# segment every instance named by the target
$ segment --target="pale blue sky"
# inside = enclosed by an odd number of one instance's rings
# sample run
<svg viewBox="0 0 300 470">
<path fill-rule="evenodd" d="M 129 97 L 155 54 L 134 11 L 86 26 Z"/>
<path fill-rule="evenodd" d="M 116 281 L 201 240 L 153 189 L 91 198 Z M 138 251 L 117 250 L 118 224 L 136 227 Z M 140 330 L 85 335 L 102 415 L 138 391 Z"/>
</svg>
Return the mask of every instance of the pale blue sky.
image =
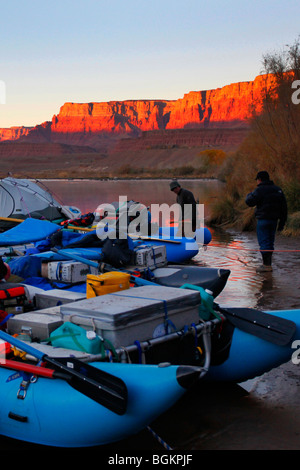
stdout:
<svg viewBox="0 0 300 470">
<path fill-rule="evenodd" d="M 235 82 L 252 80 L 260 73 L 263 54 L 279 50 L 287 44 L 293 44 L 300 33 L 300 0 L 253 0 L 249 1 L 235 0 L 82 0 L 0 0 L 0 82 L 5 83 L 6 95 L 6 104 L 0 104 L 0 127 L 38 124 L 51 119 L 65 102 L 82 102 L 136 99 L 180 99 L 187 92 L 217 88 Z"/>
</svg>

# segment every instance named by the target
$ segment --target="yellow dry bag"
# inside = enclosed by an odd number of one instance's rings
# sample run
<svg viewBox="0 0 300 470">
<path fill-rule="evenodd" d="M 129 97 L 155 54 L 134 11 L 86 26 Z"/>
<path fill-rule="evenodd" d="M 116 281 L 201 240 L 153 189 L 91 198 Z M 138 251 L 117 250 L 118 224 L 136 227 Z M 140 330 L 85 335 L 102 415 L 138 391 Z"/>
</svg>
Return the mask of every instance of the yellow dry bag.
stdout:
<svg viewBox="0 0 300 470">
<path fill-rule="evenodd" d="M 121 272 L 108 272 L 103 274 L 99 275 L 88 274 L 86 281 L 86 294 L 87 298 L 98 296 L 114 292 L 127 289 L 130 287 L 130 274 L 125 273 Z"/>
</svg>

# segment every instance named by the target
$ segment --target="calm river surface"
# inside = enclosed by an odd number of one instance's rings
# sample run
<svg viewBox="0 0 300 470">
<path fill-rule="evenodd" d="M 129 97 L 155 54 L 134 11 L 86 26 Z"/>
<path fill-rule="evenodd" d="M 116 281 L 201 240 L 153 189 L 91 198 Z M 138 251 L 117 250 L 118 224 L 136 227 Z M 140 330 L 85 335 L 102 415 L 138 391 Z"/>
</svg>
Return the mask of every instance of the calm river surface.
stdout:
<svg viewBox="0 0 300 470">
<path fill-rule="evenodd" d="M 170 180 L 107 180 L 103 181 L 95 180 L 72 180 L 68 181 L 52 180 L 44 180 L 43 185 L 51 191 L 54 197 L 58 198 L 61 203 L 68 205 L 74 205 L 80 208 L 83 213 L 88 212 L 93 212 L 100 203 L 110 203 L 118 200 L 120 196 L 126 196 L 128 200 L 132 200 L 143 203 L 146 206 L 153 204 L 161 204 L 166 203 L 171 205 L 176 202 L 175 194 L 170 191 L 169 186 Z M 190 190 L 194 193 L 195 199 L 209 208 L 210 203 L 217 197 L 223 184 L 216 180 L 189 180 L 180 182 L 182 186 Z"/>
<path fill-rule="evenodd" d="M 289 363 L 250 383 L 243 384 L 242 389 L 239 385 L 226 386 L 222 384 L 212 387 L 201 384 L 190 392 L 174 407 L 155 422 L 151 426 L 157 434 L 176 450 L 185 450 L 300 449 L 300 380 L 299 367 Z M 222 306 L 243 306 L 267 310 L 286 309 L 300 309 L 299 239 L 286 238 L 281 235 L 277 237 L 273 273 L 257 274 L 256 267 L 261 263 L 255 233 L 245 233 L 212 230 L 212 240 L 206 249 L 201 248 L 193 262 L 199 265 L 231 269 L 231 274 L 226 287 L 216 300 Z M 169 189 L 169 180 L 93 181 L 66 181 L 46 180 L 45 184 L 64 204 L 78 206 L 83 213 L 93 211 L 100 203 L 117 201 L 120 195 L 147 205 L 164 203 L 173 204 L 175 196 Z M 137 435 L 119 443 L 97 448 L 99 458 L 102 452 L 113 454 L 123 450 L 135 455 L 141 450 L 155 451 L 164 449 L 146 429 Z M 212 201 L 219 197 L 222 184 L 216 181 L 182 180 L 182 186 L 192 191 L 200 203 L 204 203 L 206 216 Z M 0 449 L 24 450 L 37 447 L 0 437 Z"/>
</svg>

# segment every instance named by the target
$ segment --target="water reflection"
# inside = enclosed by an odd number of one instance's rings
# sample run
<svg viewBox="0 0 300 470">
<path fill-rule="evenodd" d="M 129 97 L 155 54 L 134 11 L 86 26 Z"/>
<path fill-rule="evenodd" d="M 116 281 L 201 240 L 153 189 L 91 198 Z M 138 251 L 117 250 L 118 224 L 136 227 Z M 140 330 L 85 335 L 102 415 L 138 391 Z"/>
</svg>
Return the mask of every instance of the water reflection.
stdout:
<svg viewBox="0 0 300 470">
<path fill-rule="evenodd" d="M 231 273 L 225 289 L 217 298 L 218 303 L 223 306 L 236 306 L 255 307 L 257 303 L 257 293 L 261 290 L 262 278 L 256 274 L 257 257 L 255 253 L 251 250 L 253 242 L 252 237 L 245 237 L 238 233 L 232 233 L 225 231 L 212 230 L 212 243 L 205 248 L 200 248 L 198 255 L 194 258 L 195 264 L 219 268 L 230 269 Z"/>
<path fill-rule="evenodd" d="M 194 259 L 196 264 L 223 268 L 231 270 L 231 274 L 224 290 L 217 298 L 218 303 L 223 306 L 248 307 L 268 310 L 300 308 L 300 285 L 299 262 L 299 240 L 278 236 L 276 240 L 276 251 L 273 256 L 273 272 L 257 274 L 256 269 L 261 262 L 261 257 L 258 247 L 255 233 L 224 232 L 214 230 L 211 244 L 205 249 L 201 248 L 198 254 Z"/>
</svg>

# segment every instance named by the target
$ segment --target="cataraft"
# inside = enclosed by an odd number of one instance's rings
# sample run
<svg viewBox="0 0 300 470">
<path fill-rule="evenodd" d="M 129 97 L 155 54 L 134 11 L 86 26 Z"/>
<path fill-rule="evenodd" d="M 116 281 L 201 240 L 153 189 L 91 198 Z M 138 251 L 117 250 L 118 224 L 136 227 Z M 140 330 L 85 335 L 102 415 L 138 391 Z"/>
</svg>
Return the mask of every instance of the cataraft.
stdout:
<svg viewBox="0 0 300 470">
<path fill-rule="evenodd" d="M 99 274 L 86 276 L 86 291 L 81 293 L 55 289 L 47 290 L 35 288 L 28 294 L 29 286 L 25 284 L 15 285 L 3 282 L 0 291 L 2 317 L 0 334 L 2 357 L 0 364 L 0 434 L 22 440 L 57 447 L 84 447 L 105 444 L 125 438 L 148 426 L 161 414 L 174 404 L 195 381 L 240 382 L 258 376 L 292 358 L 294 341 L 300 340 L 300 310 L 265 312 L 244 308 L 221 308 L 209 291 L 191 284 L 183 284 L 180 288 L 157 285 L 126 272 L 112 271 Z"/>
<path fill-rule="evenodd" d="M 41 283 L 42 293 L 51 304 L 35 305 L 34 317 L 38 322 L 47 320 L 47 315 L 58 315 L 62 325 L 72 326 L 71 333 L 63 336 L 77 338 L 78 332 L 73 336 L 72 329 L 75 325 L 85 331 L 92 330 L 100 340 L 97 351 L 90 353 L 89 360 L 138 363 L 155 364 L 164 362 L 202 366 L 207 370 L 205 380 L 241 382 L 260 375 L 290 359 L 293 352 L 293 341 L 299 339 L 299 310 L 264 312 L 247 308 L 237 310 L 220 308 L 213 300 L 225 286 L 229 273 L 223 273 L 222 282 L 214 290 L 213 284 L 216 280 L 212 271 L 203 271 L 204 277 L 209 275 L 215 278 L 207 283 L 191 275 L 191 266 L 168 265 L 159 267 L 152 265 L 150 271 L 159 274 L 151 278 L 144 277 L 143 266 L 144 255 L 150 249 L 143 246 L 141 250 L 137 249 L 135 255 L 142 260 L 138 272 L 122 269 L 118 274 L 115 268 L 109 269 L 109 265 L 105 265 L 109 273 L 99 273 L 99 260 L 90 258 L 94 248 L 81 248 L 77 253 L 75 248 L 61 248 L 18 258 L 17 262 L 24 262 L 21 272 L 35 260 L 37 270 L 45 263 L 48 264 L 46 277 L 50 278 L 50 288 Z M 85 274 L 86 283 L 81 284 L 81 289 L 69 289 L 62 274 L 66 272 L 71 273 L 70 264 L 74 266 L 77 262 L 96 270 L 93 274 Z M 103 293 L 100 288 L 106 284 L 106 276 L 127 276 L 134 287 L 127 288 L 125 293 L 120 287 L 124 283 L 116 281 L 118 292 Z M 26 316 L 16 315 L 6 323 L 11 327 L 15 322 L 25 330 L 28 326 Z M 190 292 L 190 304 L 186 305 L 183 300 L 177 298 L 180 292 Z M 25 279 L 24 286 L 39 289 L 30 283 L 30 279 Z M 38 315 L 47 307 L 56 308 L 50 312 L 42 312 L 46 317 Z M 94 294 L 87 298 L 87 289 L 92 289 Z M 181 315 L 181 308 L 188 310 L 188 315 Z M 168 314 L 179 311 L 180 315 L 174 317 Z M 89 255 L 83 256 L 84 249 L 89 250 Z M 178 277 L 169 283 L 174 273 Z M 198 273 L 205 268 L 195 267 Z M 144 327 L 136 329 L 141 322 Z M 32 335 L 40 340 L 39 334 Z M 52 264 L 52 278 L 49 273 Z M 124 334 L 120 339 L 119 335 L 123 330 Z M 10 263 L 13 273 L 15 267 Z M 145 328 L 151 319 L 150 326 Z M 36 294 L 35 299 L 42 296 Z M 162 274 L 167 269 L 167 275 Z M 62 286 L 56 282 L 62 281 Z"/>
<path fill-rule="evenodd" d="M 101 274 L 87 274 L 86 291 L 77 292 L 55 289 L 45 290 L 23 284 L 23 290 L 32 289 L 29 302 L 23 299 L 22 313 L 8 314 L 3 323 L 9 334 L 18 335 L 48 347 L 76 350 L 84 354 L 88 361 L 155 365 L 161 363 L 181 364 L 203 368 L 205 372 L 204 381 L 240 382 L 256 377 L 290 360 L 294 351 L 295 341 L 300 340 L 300 310 L 261 311 L 249 308 L 221 308 L 209 290 L 187 283 L 179 287 L 170 287 L 155 284 L 125 272 L 112 271 Z M 12 306 L 12 294 L 6 301 Z M 19 297 L 15 303 L 22 304 Z M 2 309 L 8 311 L 4 302 Z"/>
<path fill-rule="evenodd" d="M 23 441 L 57 447 L 87 447 L 101 445 L 117 441 L 136 433 L 148 426 L 155 418 L 167 410 L 179 399 L 198 376 L 199 370 L 192 367 L 161 365 L 156 366 L 114 363 L 87 363 L 76 357 L 76 351 L 67 351 L 54 348 L 43 349 L 40 344 L 27 343 L 0 330 L 0 335 L 7 352 L 0 362 L 1 404 L 0 434 Z M 17 358 L 10 352 L 12 348 L 20 354 Z"/>
<path fill-rule="evenodd" d="M 185 392 L 192 385 L 206 374 L 208 367 L 173 365 L 169 363 L 149 364 L 131 364 L 121 361 L 93 361 L 104 345 L 100 336 L 88 327 L 88 330 L 61 320 L 58 310 L 65 304 L 86 300 L 98 290 L 98 276 L 92 276 L 85 295 L 78 293 L 56 290 L 46 291 L 23 284 L 1 283 L 0 298 L 2 313 L 0 336 L 0 388 L 2 396 L 1 405 L 0 434 L 19 440 L 56 447 L 84 447 L 102 445 L 123 439 L 143 429 L 174 404 Z M 162 312 L 154 298 L 150 301 L 144 299 L 152 293 L 146 291 L 133 306 L 130 298 L 120 300 L 129 310 L 129 314 L 136 313 L 133 337 L 144 329 L 145 314 L 151 321 L 146 330 L 154 328 L 159 332 Z M 190 293 L 174 287 L 169 293 L 168 301 L 174 306 L 173 295 L 177 292 L 176 303 L 179 299 L 183 306 L 177 310 L 177 320 L 182 327 L 184 317 L 195 319 L 194 300 L 189 300 Z M 102 274 L 108 278 L 108 291 L 122 289 L 141 296 L 137 288 L 130 287 L 130 274 L 114 272 Z M 126 314 L 120 313 L 117 324 L 121 321 L 120 342 L 130 333 L 123 329 Z M 117 312 L 121 305 L 107 305 L 107 312 Z M 64 337 L 68 341 L 64 346 L 57 345 Z M 74 346 L 68 342 L 70 338 L 75 340 Z M 161 296 L 163 292 L 156 292 L 156 297 Z M 155 289 L 170 289 L 162 287 L 155 286 Z M 153 284 L 148 284 L 154 294 Z"/>
</svg>

